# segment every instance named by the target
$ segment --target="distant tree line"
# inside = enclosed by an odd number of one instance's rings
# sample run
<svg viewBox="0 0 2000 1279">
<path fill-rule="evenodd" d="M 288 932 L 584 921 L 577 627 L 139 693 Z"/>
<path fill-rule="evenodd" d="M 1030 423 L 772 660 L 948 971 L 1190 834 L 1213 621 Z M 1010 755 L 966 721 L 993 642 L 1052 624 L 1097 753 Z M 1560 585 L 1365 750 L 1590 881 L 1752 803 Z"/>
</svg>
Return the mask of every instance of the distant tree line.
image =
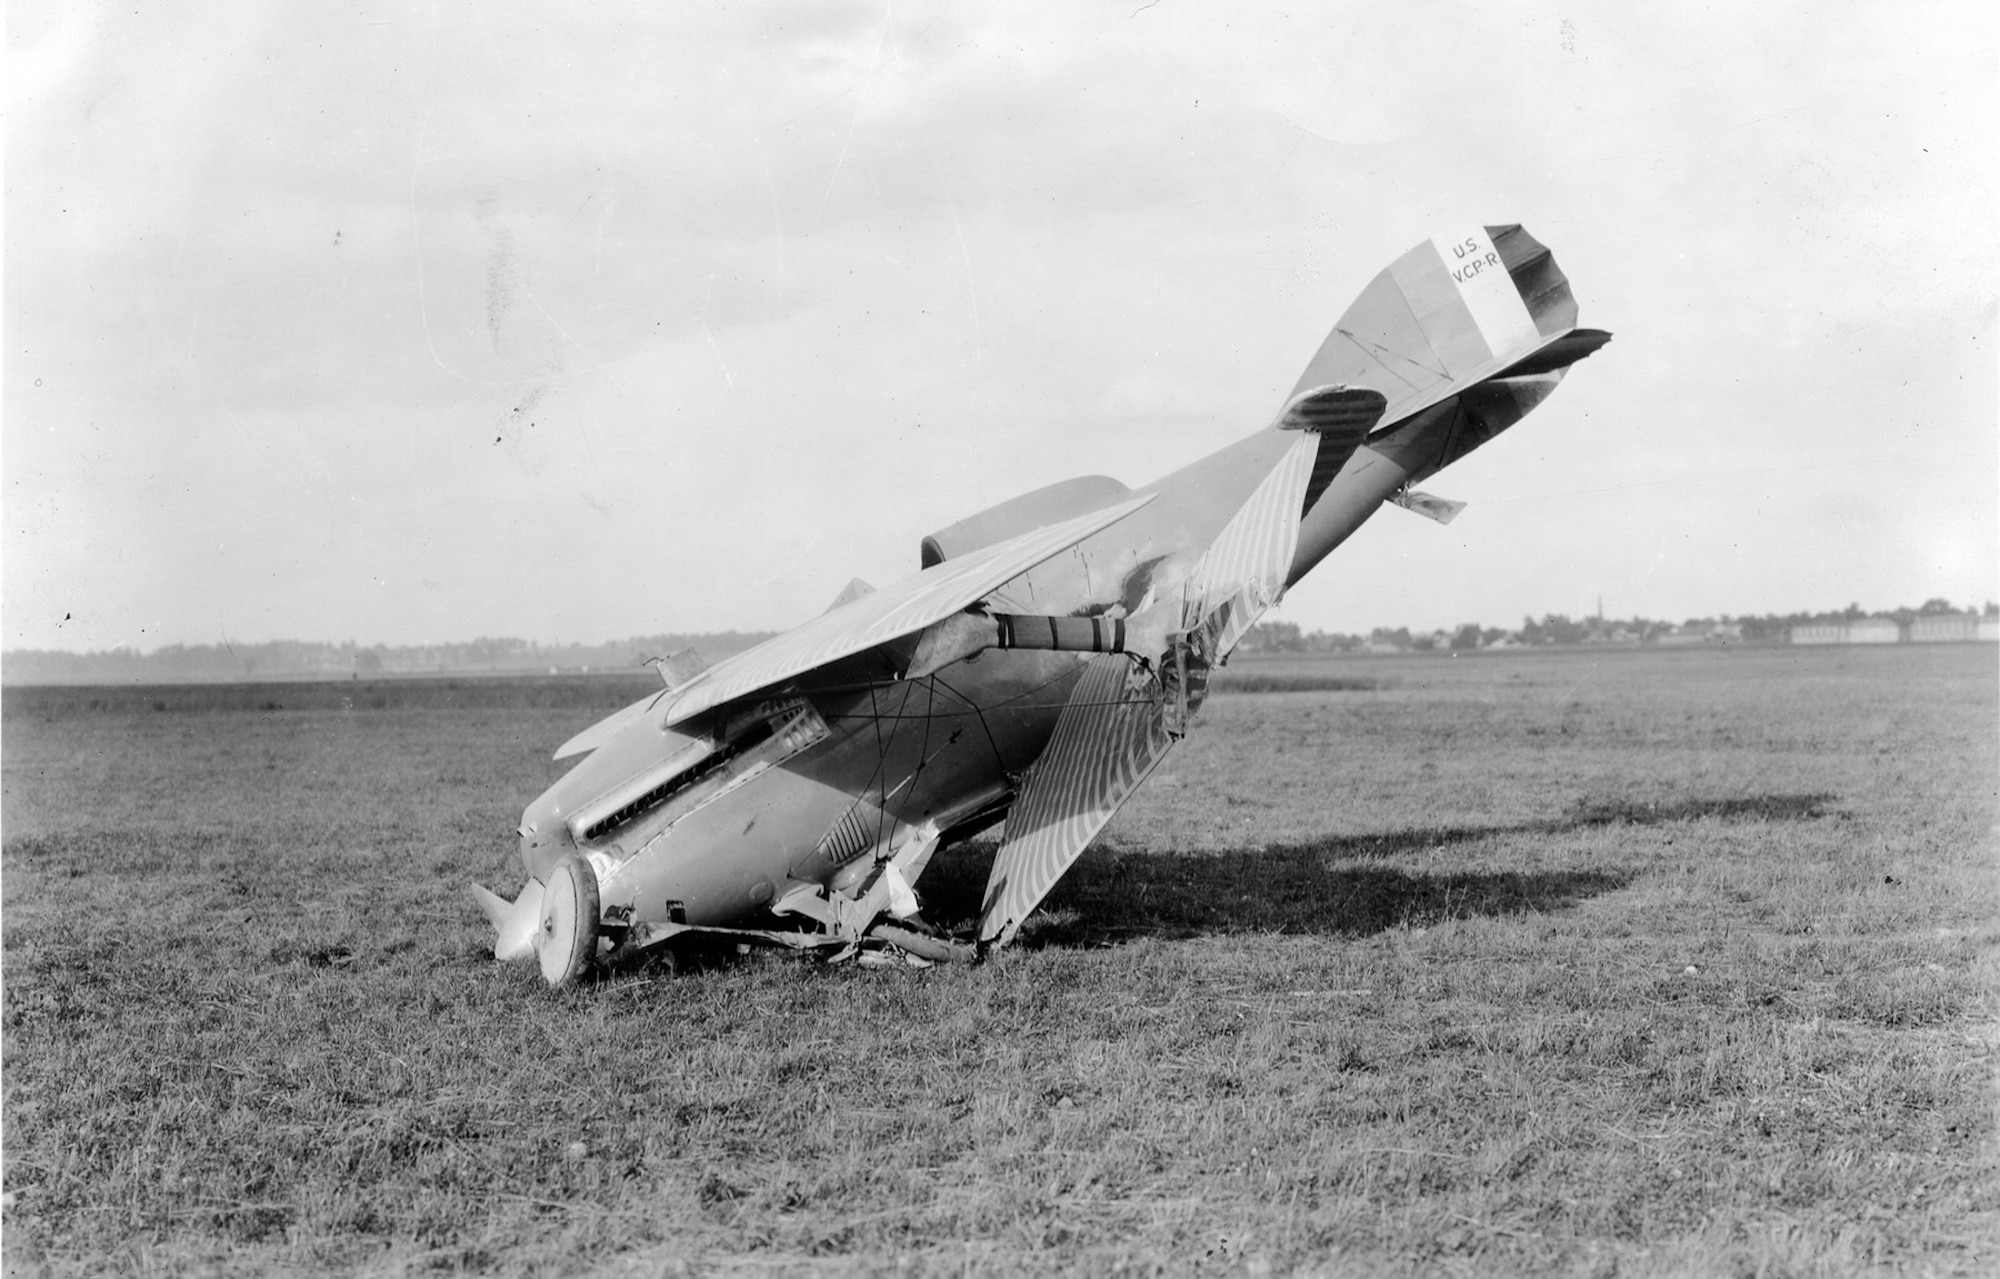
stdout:
<svg viewBox="0 0 2000 1279">
<path fill-rule="evenodd" d="M 172 645 L 147 652 L 128 647 L 92 652 L 16 649 L 0 653 L 0 677 L 11 683 L 163 683 L 296 678 L 364 678 L 422 674 L 608 671 L 634 671 L 649 659 L 692 648 L 711 662 L 770 638 L 773 632 L 658 633 L 600 644 L 540 644 L 521 639 L 484 637 L 464 642 L 408 646 L 279 641 L 256 644 Z M 1455 628 L 1416 633 L 1405 627 L 1376 628 L 1365 635 L 1302 630 L 1295 622 L 1268 621 L 1251 628 L 1238 647 L 1244 653 L 1305 653 L 1463 650 L 1493 647 L 1657 642 L 1669 637 L 1701 637 L 1739 643 L 1783 643 L 1794 626 L 1888 616 L 1904 627 L 1917 617 L 1973 612 L 1936 597 L 1918 606 L 1873 613 L 1854 604 L 1833 612 L 1691 618 L 1679 623 L 1641 617 L 1614 619 L 1547 614 L 1510 629 L 1466 623 Z M 2000 605 L 1989 601 L 1980 612 L 1985 617 L 2000 616 Z"/>
<path fill-rule="evenodd" d="M 540 644 L 520 639 L 484 637 L 456 643 L 404 646 L 278 641 L 255 644 L 171 645 L 147 652 L 127 647 L 91 652 L 19 649 L 0 654 L 0 677 L 11 683 L 164 683 L 254 679 L 378 677 L 421 674 L 636 670 L 647 660 L 692 647 L 711 662 L 770 638 L 772 632 L 728 632 L 655 634 L 600 644 Z"/>
<path fill-rule="evenodd" d="M 1465 650 L 1501 646 L 1580 645 L 1594 643 L 1644 643 L 1670 637 L 1702 637 L 1737 643 L 1785 643 L 1795 625 L 1855 622 L 1868 617 L 1888 617 L 1905 628 L 1917 617 L 1974 613 L 1987 617 L 2000 616 L 2000 603 L 1988 601 L 1982 609 L 1962 608 L 1943 598 L 1931 598 L 1918 606 L 1871 612 L 1854 603 L 1841 610 L 1826 612 L 1688 618 L 1679 623 L 1640 616 L 1620 619 L 1598 617 L 1572 618 L 1561 613 L 1525 618 L 1519 628 L 1510 629 L 1466 623 L 1454 628 L 1414 633 L 1407 628 L 1376 628 L 1365 635 L 1301 630 L 1297 624 L 1283 621 L 1264 622 L 1250 629 L 1239 645 L 1239 652 L 1298 653 Z"/>
</svg>

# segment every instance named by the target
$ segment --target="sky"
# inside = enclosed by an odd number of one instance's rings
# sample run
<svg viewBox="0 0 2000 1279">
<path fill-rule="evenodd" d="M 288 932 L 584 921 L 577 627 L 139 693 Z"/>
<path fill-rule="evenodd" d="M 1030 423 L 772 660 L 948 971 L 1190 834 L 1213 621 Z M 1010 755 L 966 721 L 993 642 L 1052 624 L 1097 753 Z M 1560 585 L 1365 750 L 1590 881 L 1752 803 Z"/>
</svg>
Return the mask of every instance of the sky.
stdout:
<svg viewBox="0 0 2000 1279">
<path fill-rule="evenodd" d="M 73 650 L 294 639 L 409 644 L 498 636 L 580 642 L 666 631 L 786 628 L 822 610 L 853 576 L 880 584 L 914 572 L 923 535 L 1020 492 L 1088 472 L 1142 485 L 1266 424 L 1353 294 L 1406 248 L 1467 224 L 1524 223 L 1568 273 L 1585 324 L 1617 334 L 1525 422 L 1424 485 L 1470 505 L 1449 528 L 1388 508 L 1295 588 L 1274 616 L 1311 630 L 1508 625 L 1549 612 L 1680 618 L 2000 599 L 1995 18 L 1989 4 L 1257 3 L 538 5 L 498 2 L 110 6 L 30 0 L 7 7 L 4 387 L 0 387 L 0 643 Z"/>
</svg>

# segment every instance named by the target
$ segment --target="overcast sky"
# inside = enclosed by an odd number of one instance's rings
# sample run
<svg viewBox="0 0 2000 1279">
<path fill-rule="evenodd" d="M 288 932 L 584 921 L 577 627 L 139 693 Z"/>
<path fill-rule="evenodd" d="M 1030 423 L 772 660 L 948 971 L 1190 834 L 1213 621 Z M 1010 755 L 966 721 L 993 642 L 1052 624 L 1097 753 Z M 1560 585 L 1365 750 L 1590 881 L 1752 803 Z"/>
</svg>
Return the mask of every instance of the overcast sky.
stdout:
<svg viewBox="0 0 2000 1279">
<path fill-rule="evenodd" d="M 1995 24 L 1988 4 L 1346 4 L 798 4 L 189 4 L 123 7 L 33 1 L 8 5 L 3 643 L 76 649 L 289 638 L 405 643 L 503 635 L 585 641 L 656 631 L 787 627 L 822 609 L 853 575 L 881 583 L 914 571 L 923 534 L 1020 491 L 1085 472 L 1142 484 L 1268 422 L 1329 326 L 1365 282 L 1407 247 L 1464 224 L 1522 222 L 1557 254 L 1589 324 L 1618 335 L 1522 425 L 1425 485 L 1471 505 L 1448 529 L 1390 508 L 1293 591 L 1277 616 L 1310 629 L 1506 624 L 1547 612 L 1683 617 L 2000 597 L 2000 430 L 1996 430 Z"/>
</svg>

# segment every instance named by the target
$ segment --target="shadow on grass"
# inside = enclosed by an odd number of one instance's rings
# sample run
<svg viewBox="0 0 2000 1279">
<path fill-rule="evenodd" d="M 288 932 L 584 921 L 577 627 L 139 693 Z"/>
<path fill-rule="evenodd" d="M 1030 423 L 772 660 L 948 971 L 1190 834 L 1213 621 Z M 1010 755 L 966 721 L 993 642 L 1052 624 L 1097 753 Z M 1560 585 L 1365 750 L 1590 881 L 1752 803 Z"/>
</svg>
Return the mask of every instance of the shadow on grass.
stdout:
<svg viewBox="0 0 2000 1279">
<path fill-rule="evenodd" d="M 1085 852 L 1022 935 L 1024 945 L 1094 945 L 1137 935 L 1177 937 L 1242 931 L 1354 936 L 1400 927 L 1425 927 L 1458 918 L 1511 916 L 1560 910 L 1630 883 L 1631 873 L 1615 869 L 1422 873 L 1376 864 L 1406 854 L 1509 836 L 1554 835 L 1621 824 L 1647 826 L 1694 821 L 1803 821 L 1828 815 L 1831 795 L 1805 794 L 1659 803 L 1584 803 L 1559 820 L 1498 827 L 1418 828 L 1389 833 L 1203 853 Z M 977 917 L 994 849 L 989 843 L 942 852 L 925 875 L 921 892 L 931 919 L 956 925 Z"/>
</svg>

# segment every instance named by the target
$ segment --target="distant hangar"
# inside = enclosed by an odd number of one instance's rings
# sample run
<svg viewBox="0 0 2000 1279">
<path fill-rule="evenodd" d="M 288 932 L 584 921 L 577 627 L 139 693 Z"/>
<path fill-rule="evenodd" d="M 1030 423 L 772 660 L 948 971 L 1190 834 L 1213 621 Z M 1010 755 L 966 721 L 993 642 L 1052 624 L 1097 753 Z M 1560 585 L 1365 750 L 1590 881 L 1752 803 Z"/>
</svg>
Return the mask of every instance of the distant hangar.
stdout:
<svg viewBox="0 0 2000 1279">
<path fill-rule="evenodd" d="M 1790 642 L 1795 645 L 1926 643 L 1947 642 L 2000 641 L 2000 618 L 1964 613 L 1921 615 L 1905 626 L 1893 618 L 1884 616 L 1868 617 L 1849 622 L 1816 623 L 1794 626 L 1790 629 Z"/>
</svg>

